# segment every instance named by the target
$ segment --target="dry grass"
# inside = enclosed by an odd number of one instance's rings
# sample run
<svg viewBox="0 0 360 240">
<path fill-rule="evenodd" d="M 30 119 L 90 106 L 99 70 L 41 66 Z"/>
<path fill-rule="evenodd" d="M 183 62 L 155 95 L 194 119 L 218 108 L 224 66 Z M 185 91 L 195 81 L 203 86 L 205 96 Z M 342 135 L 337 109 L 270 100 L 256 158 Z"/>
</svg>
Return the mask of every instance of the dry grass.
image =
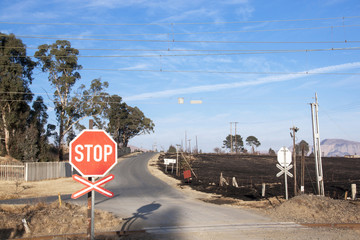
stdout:
<svg viewBox="0 0 360 240">
<path fill-rule="evenodd" d="M 61 207 L 57 201 L 50 204 L 40 203 L 33 205 L 0 205 L 0 239 L 4 239 L 46 235 L 54 235 L 74 233 L 85 233 L 87 230 L 87 207 L 75 205 L 67 203 L 63 203 Z M 110 213 L 103 211 L 95 210 L 95 231 L 98 232 L 112 231 L 121 229 L 123 221 L 121 218 L 117 217 Z M 26 233 L 22 220 L 25 219 L 30 229 L 31 233 Z"/>
<path fill-rule="evenodd" d="M 67 194 L 71 194 L 81 189 L 84 186 L 71 178 L 59 178 L 61 179 L 48 180 L 32 182 L 16 181 L 0 181 L 0 200 L 10 199 L 25 198 L 40 197 L 51 196 L 55 196 L 59 194 L 63 195 Z"/>
</svg>

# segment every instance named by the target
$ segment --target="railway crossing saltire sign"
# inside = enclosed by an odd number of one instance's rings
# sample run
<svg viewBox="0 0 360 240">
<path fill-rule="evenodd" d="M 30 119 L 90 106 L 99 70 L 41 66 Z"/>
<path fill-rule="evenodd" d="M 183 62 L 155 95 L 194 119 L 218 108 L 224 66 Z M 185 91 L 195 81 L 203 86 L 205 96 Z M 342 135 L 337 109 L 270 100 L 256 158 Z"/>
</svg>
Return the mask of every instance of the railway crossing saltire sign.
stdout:
<svg viewBox="0 0 360 240">
<path fill-rule="evenodd" d="M 73 175 L 73 179 L 87 186 L 87 187 L 78 191 L 72 195 L 72 198 L 77 198 L 93 190 L 94 190 L 108 197 L 114 197 L 112 192 L 101 187 L 104 184 L 114 179 L 114 175 L 105 176 L 117 163 L 117 144 L 104 130 L 83 130 L 70 144 L 69 163 L 84 177 L 105 177 L 95 182 L 89 181 L 77 175 Z"/>
</svg>

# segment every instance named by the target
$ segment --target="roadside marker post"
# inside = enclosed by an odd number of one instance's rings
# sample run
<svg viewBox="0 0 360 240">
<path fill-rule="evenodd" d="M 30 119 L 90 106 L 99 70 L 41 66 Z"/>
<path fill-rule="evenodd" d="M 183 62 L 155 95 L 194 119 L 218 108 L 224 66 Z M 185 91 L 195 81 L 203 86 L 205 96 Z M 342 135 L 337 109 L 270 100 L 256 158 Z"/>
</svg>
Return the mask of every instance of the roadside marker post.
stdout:
<svg viewBox="0 0 360 240">
<path fill-rule="evenodd" d="M 279 177 L 283 174 L 284 174 L 285 180 L 285 195 L 287 201 L 288 199 L 288 191 L 287 176 L 292 177 L 294 176 L 289 172 L 288 172 L 291 168 L 292 170 L 293 165 L 291 165 L 291 161 L 292 161 L 290 152 L 286 147 L 282 147 L 278 152 L 277 155 L 277 159 L 279 164 L 276 164 L 277 168 L 281 170 L 276 176 Z"/>
<path fill-rule="evenodd" d="M 89 124 L 91 129 L 82 131 L 75 139 L 70 142 L 69 149 L 69 163 L 83 176 L 73 175 L 73 179 L 87 186 L 84 188 L 72 194 L 71 198 L 76 199 L 88 193 L 88 218 L 89 223 L 88 232 L 88 239 L 94 239 L 95 236 L 94 231 L 94 219 L 95 197 L 95 191 L 96 191 L 108 197 L 112 197 L 115 195 L 110 191 L 100 186 L 114 179 L 114 175 L 105 176 L 117 163 L 117 144 L 104 130 L 92 130 L 92 124 Z M 105 177 L 96 181 L 95 182 L 95 177 Z M 88 180 L 84 178 L 84 177 L 88 178 Z"/>
</svg>

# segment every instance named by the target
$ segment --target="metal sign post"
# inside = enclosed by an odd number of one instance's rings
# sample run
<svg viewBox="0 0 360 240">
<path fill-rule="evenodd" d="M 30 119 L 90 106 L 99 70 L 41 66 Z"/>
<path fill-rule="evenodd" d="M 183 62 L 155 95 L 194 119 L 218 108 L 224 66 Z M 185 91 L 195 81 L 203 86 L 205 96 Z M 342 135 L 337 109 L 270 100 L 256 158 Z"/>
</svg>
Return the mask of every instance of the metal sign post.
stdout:
<svg viewBox="0 0 360 240">
<path fill-rule="evenodd" d="M 105 176 L 117 163 L 117 144 L 104 130 L 92 130 L 92 121 L 90 121 L 89 126 L 90 129 L 82 131 L 77 137 L 70 142 L 69 149 L 69 162 L 83 177 L 87 177 L 89 179 L 82 178 L 77 175 L 73 175 L 73 179 L 87 186 L 87 187 L 73 194 L 71 198 L 75 199 L 87 193 L 88 193 L 88 228 L 87 235 L 88 239 L 95 239 L 94 232 L 94 220 L 95 190 L 108 197 L 113 197 L 113 193 L 101 187 L 100 186 L 115 178 L 113 175 L 105 177 Z M 95 177 L 104 177 L 104 178 L 95 182 Z"/>
<path fill-rule="evenodd" d="M 284 174 L 285 180 L 285 196 L 287 201 L 288 199 L 288 191 L 287 176 L 292 177 L 294 176 L 289 172 L 288 172 L 291 168 L 292 170 L 293 165 L 290 164 L 292 160 L 291 159 L 291 154 L 289 150 L 285 147 L 283 147 L 278 151 L 277 158 L 279 164 L 276 164 L 277 168 L 281 170 L 276 176 L 279 177 L 283 174 Z"/>
<path fill-rule="evenodd" d="M 167 173 L 167 168 L 170 163 L 172 164 L 172 169 L 171 173 L 173 173 L 174 165 L 176 162 L 177 164 L 177 159 L 164 159 L 164 163 L 166 167 L 166 171 Z"/>
<path fill-rule="evenodd" d="M 94 239 L 95 239 L 94 226 L 94 217 L 95 201 L 95 193 L 93 189 L 91 192 L 91 237 L 90 235 L 91 240 Z M 96 178 L 92 177 L 91 178 L 92 183 L 94 183 L 95 179 Z"/>
</svg>

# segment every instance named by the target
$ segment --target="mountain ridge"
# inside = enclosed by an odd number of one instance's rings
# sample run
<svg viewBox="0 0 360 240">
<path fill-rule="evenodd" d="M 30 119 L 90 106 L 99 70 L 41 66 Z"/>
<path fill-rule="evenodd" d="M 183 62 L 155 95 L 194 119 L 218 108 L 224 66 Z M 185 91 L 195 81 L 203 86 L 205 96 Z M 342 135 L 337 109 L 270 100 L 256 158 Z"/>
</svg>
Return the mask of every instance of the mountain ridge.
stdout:
<svg viewBox="0 0 360 240">
<path fill-rule="evenodd" d="M 330 157 L 352 155 L 359 155 L 360 153 L 360 142 L 353 141 L 342 139 L 325 139 L 321 141 L 321 148 L 322 156 L 326 157 Z"/>
</svg>

